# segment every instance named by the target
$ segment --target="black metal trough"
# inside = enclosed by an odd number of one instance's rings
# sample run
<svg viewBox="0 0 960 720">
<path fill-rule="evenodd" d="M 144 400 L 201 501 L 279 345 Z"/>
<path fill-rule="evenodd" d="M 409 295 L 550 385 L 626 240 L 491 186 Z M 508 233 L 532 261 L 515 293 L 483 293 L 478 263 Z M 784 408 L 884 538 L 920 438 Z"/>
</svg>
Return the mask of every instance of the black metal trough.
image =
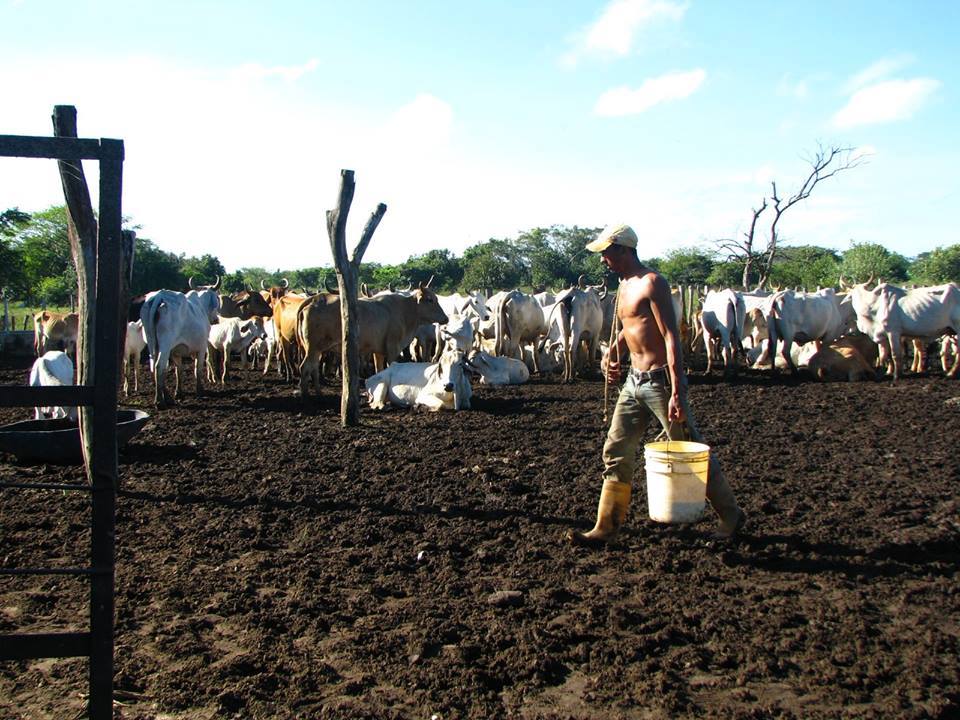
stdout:
<svg viewBox="0 0 960 720">
<path fill-rule="evenodd" d="M 0 451 L 12 454 L 22 461 L 44 463 L 77 464 L 83 462 L 79 429 L 77 422 L 64 419 L 41 419 L 21 421 L 0 426 Z M 117 409 L 117 447 L 122 447 L 143 428 L 150 418 L 149 414 L 141 410 L 131 409 Z"/>
</svg>

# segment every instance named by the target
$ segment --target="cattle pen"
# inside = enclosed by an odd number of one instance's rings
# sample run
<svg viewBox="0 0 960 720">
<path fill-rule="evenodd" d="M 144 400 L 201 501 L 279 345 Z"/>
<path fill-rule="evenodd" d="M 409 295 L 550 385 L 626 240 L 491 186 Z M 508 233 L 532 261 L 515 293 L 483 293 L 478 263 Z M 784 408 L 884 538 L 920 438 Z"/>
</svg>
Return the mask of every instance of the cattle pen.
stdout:
<svg viewBox="0 0 960 720">
<path fill-rule="evenodd" d="M 25 495 L 27 504 L 37 504 L 37 494 L 89 494 L 83 527 L 89 562 L 62 563 L 63 558 L 17 563 L 9 552 L 0 566 L 0 578 L 43 578 L 42 582 L 79 578 L 87 582 L 86 613 L 77 610 L 68 623 L 45 631 L 19 622 L 17 616 L 6 618 L 0 633 L 0 660 L 27 660 L 88 657 L 85 711 L 96 720 L 113 716 L 114 587 L 115 525 L 117 478 L 117 387 L 119 351 L 119 308 L 121 304 L 121 267 L 123 263 L 121 216 L 123 145 L 122 140 L 77 138 L 75 108 L 60 105 L 54 109 L 54 125 L 57 137 L 0 136 L 0 156 L 57 159 L 65 194 L 72 213 L 71 237 L 81 289 L 86 293 L 81 299 L 80 323 L 85 330 L 84 350 L 75 352 L 80 363 L 77 386 L 23 388 L 16 382 L 0 389 L 0 406 L 27 407 L 34 405 L 81 406 L 81 424 L 78 430 L 84 450 L 84 475 L 72 482 L 55 481 L 43 482 L 16 474 L 3 478 L 3 495 Z M 80 160 L 97 160 L 99 172 L 99 211 L 95 220 Z M 52 502 L 40 503 L 50 514 Z M 75 621 L 86 614 L 87 623 Z"/>
<path fill-rule="evenodd" d="M 676 527 L 649 522 L 641 476 L 623 539 L 610 549 L 587 553 L 562 541 L 566 530 L 592 524 L 600 477 L 602 383 L 597 377 L 572 384 L 537 378 L 522 386 L 475 388 L 472 411 L 453 413 L 363 409 L 359 428 L 339 427 L 339 392 L 326 386 L 318 398 L 300 399 L 275 375 L 240 369 L 235 380 L 161 413 L 120 453 L 117 527 L 116 713 L 120 717 L 247 717 L 442 718 L 953 717 L 960 708 L 960 623 L 957 435 L 960 431 L 960 385 L 935 371 L 889 383 L 824 383 L 746 370 L 730 382 L 701 374 L 702 357 L 689 389 L 698 419 L 751 519 L 739 543 L 718 547 L 707 538 L 713 522 Z M 25 564 L 47 562 L 72 551 L 83 532 L 81 503 L 68 497 L 57 513 L 6 492 L 0 498 L 0 554 Z M 80 710 L 84 660 L 0 663 L 0 716 L 63 717 Z M 81 592 L 61 599 L 66 580 L 38 578 L 26 587 L 0 586 L 0 622 L 46 629 L 62 626 L 83 606 Z M 35 482 L 71 482 L 82 477 L 79 467 L 24 466 L 6 457 L 0 464 L 0 480 L 25 475 Z M 0 383 L 22 383 L 24 361 L 0 361 Z M 144 389 L 127 404 L 149 410 L 153 396 Z M 0 407 L 0 418 L 11 422 L 23 411 Z"/>
</svg>

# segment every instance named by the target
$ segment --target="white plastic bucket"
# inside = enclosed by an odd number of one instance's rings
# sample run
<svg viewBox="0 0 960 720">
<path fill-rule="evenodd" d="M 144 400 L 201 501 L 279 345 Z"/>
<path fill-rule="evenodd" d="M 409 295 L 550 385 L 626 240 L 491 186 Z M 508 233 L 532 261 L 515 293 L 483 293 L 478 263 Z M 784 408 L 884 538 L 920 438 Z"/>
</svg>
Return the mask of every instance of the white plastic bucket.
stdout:
<svg viewBox="0 0 960 720">
<path fill-rule="evenodd" d="M 660 441 L 646 444 L 644 449 L 649 515 L 652 520 L 667 523 L 690 523 L 699 520 L 704 513 L 710 452 L 709 445 L 687 441 Z"/>
</svg>

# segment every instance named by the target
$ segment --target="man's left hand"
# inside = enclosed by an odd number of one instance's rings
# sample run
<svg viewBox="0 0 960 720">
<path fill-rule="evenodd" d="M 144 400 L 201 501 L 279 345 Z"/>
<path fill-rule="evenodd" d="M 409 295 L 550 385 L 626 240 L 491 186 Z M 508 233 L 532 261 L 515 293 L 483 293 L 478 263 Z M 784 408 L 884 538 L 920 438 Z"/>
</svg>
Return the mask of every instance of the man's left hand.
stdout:
<svg viewBox="0 0 960 720">
<path fill-rule="evenodd" d="M 675 394 L 672 394 L 669 401 L 668 410 L 668 420 L 671 422 L 681 422 L 685 420 L 685 415 L 683 405 L 680 400 L 679 395 Z"/>
</svg>

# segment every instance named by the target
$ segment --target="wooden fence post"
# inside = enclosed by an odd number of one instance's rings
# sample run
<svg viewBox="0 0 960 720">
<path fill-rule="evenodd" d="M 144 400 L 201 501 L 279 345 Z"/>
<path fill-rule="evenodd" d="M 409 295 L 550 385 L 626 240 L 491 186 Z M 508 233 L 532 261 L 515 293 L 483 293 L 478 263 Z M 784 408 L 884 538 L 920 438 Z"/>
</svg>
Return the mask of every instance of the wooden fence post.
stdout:
<svg viewBox="0 0 960 720">
<path fill-rule="evenodd" d="M 368 221 L 350 260 L 347 256 L 345 232 L 347 219 L 355 190 L 354 172 L 343 168 L 341 172 L 341 184 L 336 208 L 326 212 L 327 229 L 339 287 L 342 331 L 342 350 L 341 354 L 342 374 L 341 419 L 342 428 L 359 425 L 359 337 L 356 319 L 358 315 L 358 288 L 359 268 L 362 257 L 370 242 L 373 234 L 387 209 L 385 204 L 380 203 Z"/>
</svg>

